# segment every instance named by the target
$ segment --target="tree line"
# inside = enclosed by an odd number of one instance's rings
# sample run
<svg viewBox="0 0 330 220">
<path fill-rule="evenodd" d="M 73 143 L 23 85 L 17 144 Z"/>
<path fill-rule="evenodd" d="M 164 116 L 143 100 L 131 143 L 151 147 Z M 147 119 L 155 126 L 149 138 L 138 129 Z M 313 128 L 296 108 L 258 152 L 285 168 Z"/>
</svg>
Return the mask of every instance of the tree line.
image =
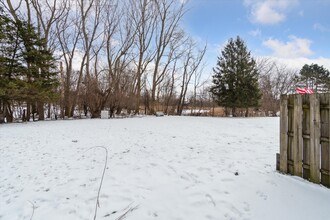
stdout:
<svg viewBox="0 0 330 220">
<path fill-rule="evenodd" d="M 238 109 L 244 110 L 247 117 L 250 108 L 261 109 L 266 112 L 278 112 L 280 94 L 293 92 L 295 87 L 300 86 L 310 87 L 318 92 L 329 92 L 329 71 L 316 64 L 306 65 L 299 71 L 284 66 L 270 59 L 254 59 L 242 38 L 230 39 L 220 55 L 213 71 L 213 82 L 211 86 L 201 79 L 204 63 L 203 59 L 207 48 L 206 42 L 203 46 L 186 33 L 182 25 L 182 19 L 187 10 L 186 5 L 176 0 L 20 0 L 13 2 L 9 0 L 0 0 L 0 63 L 0 116 L 4 114 L 9 122 L 13 120 L 13 113 L 17 107 L 23 109 L 22 119 L 28 121 L 37 114 L 42 121 L 45 115 L 58 114 L 62 117 L 72 117 L 76 114 L 90 114 L 92 118 L 99 117 L 101 110 L 108 109 L 111 117 L 125 109 L 128 113 L 138 114 L 142 112 L 152 114 L 159 110 L 167 114 L 181 114 L 188 103 L 192 109 L 198 106 L 211 106 L 213 102 L 225 108 L 226 114 L 237 115 Z"/>
<path fill-rule="evenodd" d="M 111 116 L 126 108 L 128 112 L 138 113 L 142 111 L 141 106 L 145 106 L 144 111 L 149 114 L 154 114 L 158 109 L 166 113 L 182 112 L 188 95 L 188 88 L 192 83 L 196 87 L 193 99 L 197 100 L 198 90 L 202 91 L 202 83 L 200 77 L 203 64 L 202 60 L 206 50 L 206 42 L 203 47 L 184 31 L 181 22 L 186 10 L 185 5 L 176 0 L 60 0 L 20 0 L 14 3 L 9 0 L 0 0 L 1 10 L 1 27 L 4 32 L 1 36 L 1 62 L 6 65 L 1 65 L 0 110 L 5 113 L 7 120 L 11 120 L 13 106 L 26 106 L 25 120 L 29 120 L 31 113 L 39 114 L 39 120 L 44 120 L 44 111 L 48 114 L 56 107 L 60 107 L 57 111 L 64 117 L 72 117 L 77 110 L 91 113 L 91 117 L 99 117 L 101 110 L 108 108 Z"/>
<path fill-rule="evenodd" d="M 231 38 L 226 45 L 218 58 L 217 64 L 213 71 L 213 85 L 209 88 L 213 98 L 220 106 L 225 107 L 225 115 L 238 116 L 237 109 L 244 109 L 246 118 L 251 108 L 256 110 L 261 109 L 266 113 L 270 112 L 274 115 L 279 110 L 280 94 L 295 93 L 295 88 L 304 87 L 309 88 L 317 92 L 329 92 L 330 88 L 330 74 L 328 70 L 322 66 L 315 64 L 305 64 L 300 71 L 284 66 L 273 60 L 264 58 L 257 60 L 253 58 L 244 41 L 239 36 L 235 39 Z"/>
</svg>

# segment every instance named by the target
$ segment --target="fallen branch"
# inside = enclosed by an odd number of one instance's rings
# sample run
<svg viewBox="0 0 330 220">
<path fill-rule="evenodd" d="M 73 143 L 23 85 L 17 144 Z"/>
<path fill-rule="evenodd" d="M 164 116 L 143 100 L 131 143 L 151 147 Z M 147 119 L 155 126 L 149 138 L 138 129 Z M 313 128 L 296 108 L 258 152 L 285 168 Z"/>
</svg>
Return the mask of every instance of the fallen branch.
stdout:
<svg viewBox="0 0 330 220">
<path fill-rule="evenodd" d="M 31 220 L 32 220 L 34 213 L 35 208 L 36 208 L 34 204 L 35 203 L 33 203 L 30 201 L 28 201 L 32 206 L 33 209 L 32 212 L 30 219 Z"/>
<path fill-rule="evenodd" d="M 128 213 L 132 212 L 138 208 L 138 204 L 137 206 L 131 207 L 128 206 L 128 207 L 124 210 L 125 212 L 117 218 L 115 219 L 118 220 L 122 220 L 126 217 Z"/>
<path fill-rule="evenodd" d="M 95 146 L 97 147 L 93 147 L 87 150 L 86 151 L 86 152 L 94 148 L 103 148 L 105 150 L 106 154 L 104 166 L 101 179 L 100 184 L 98 190 L 97 198 L 95 207 L 94 220 L 96 220 L 97 212 L 97 211 L 100 206 L 99 199 L 102 186 L 105 173 L 107 165 L 108 156 L 108 152 L 107 148 L 106 148 L 102 146 Z"/>
</svg>

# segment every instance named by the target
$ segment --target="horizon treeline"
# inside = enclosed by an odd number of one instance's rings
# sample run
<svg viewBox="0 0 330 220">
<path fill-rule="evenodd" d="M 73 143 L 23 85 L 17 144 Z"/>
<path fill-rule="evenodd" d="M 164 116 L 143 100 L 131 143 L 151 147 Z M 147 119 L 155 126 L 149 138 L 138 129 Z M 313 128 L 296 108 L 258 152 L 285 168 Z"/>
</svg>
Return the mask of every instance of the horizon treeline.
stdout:
<svg viewBox="0 0 330 220">
<path fill-rule="evenodd" d="M 178 0 L 22 0 L 16 1 L 0 0 L 0 24 L 1 28 L 0 39 L 0 116 L 6 116 L 8 122 L 12 121 L 14 112 L 19 108 L 23 120 L 29 121 L 31 116 L 38 115 L 40 120 L 55 114 L 61 117 L 72 117 L 76 114 L 89 114 L 93 118 L 100 117 L 101 110 L 108 109 L 111 117 L 125 109 L 128 114 L 153 114 L 157 111 L 162 111 L 166 114 L 174 114 L 181 115 L 184 108 L 188 107 L 192 109 L 215 106 L 216 97 L 210 92 L 212 85 L 207 81 L 212 72 L 205 73 L 205 55 L 208 45 L 199 41 L 185 31 L 182 22 L 187 9 L 185 4 Z M 255 89 L 256 99 L 248 101 L 248 93 L 237 92 L 243 95 L 234 101 L 241 104 L 243 108 L 251 108 L 274 113 L 278 111 L 280 94 L 292 92 L 297 85 L 318 86 L 318 91 L 328 92 L 329 71 L 315 64 L 306 66 L 300 72 L 269 59 L 258 59 L 251 57 L 255 73 L 253 79 L 249 81 Z M 234 107 L 230 105 L 222 107 Z"/>
</svg>

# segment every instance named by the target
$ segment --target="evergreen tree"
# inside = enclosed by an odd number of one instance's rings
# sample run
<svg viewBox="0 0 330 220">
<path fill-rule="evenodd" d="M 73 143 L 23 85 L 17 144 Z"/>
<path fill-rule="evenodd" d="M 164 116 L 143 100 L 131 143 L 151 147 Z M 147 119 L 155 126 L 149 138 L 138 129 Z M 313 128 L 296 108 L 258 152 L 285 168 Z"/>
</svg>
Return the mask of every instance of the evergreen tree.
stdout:
<svg viewBox="0 0 330 220">
<path fill-rule="evenodd" d="M 233 116 L 236 116 L 236 108 L 245 108 L 247 117 L 249 107 L 258 107 L 261 96 L 258 83 L 258 73 L 255 60 L 253 59 L 244 42 L 239 36 L 235 39 L 230 39 L 225 47 L 221 52 L 221 56 L 218 59 L 216 67 L 213 69 L 214 73 L 213 78 L 213 85 L 210 90 L 218 104 L 220 106 L 227 108 L 232 108 L 232 112 Z"/>
<path fill-rule="evenodd" d="M 2 31 L 0 34 L 0 103 L 7 117 L 10 121 L 11 115 L 10 108 L 10 103 L 14 101 L 22 101 L 28 103 L 28 114 L 30 104 L 34 105 L 38 102 L 52 101 L 58 97 L 55 91 L 58 84 L 57 73 L 55 70 L 55 60 L 50 50 L 44 49 L 45 39 L 41 38 L 33 26 L 22 20 L 13 20 L 0 9 L 0 27 Z"/>
<path fill-rule="evenodd" d="M 36 101 L 43 102 L 52 101 L 56 95 L 54 90 L 58 84 L 57 74 L 58 74 L 55 70 L 55 59 L 50 51 L 44 48 L 45 42 L 44 44 L 45 39 L 41 38 L 37 33 L 32 25 L 22 22 L 19 26 L 20 31 L 19 33 L 23 43 L 23 53 L 24 65 L 28 68 L 25 68 L 25 76 L 28 83 L 28 92 L 30 95 L 26 98 L 30 101 Z"/>
<path fill-rule="evenodd" d="M 313 64 L 309 65 L 305 64 L 302 68 L 299 73 L 300 75 L 296 77 L 297 86 L 300 87 L 306 87 L 312 89 L 316 92 L 328 92 L 330 88 L 330 74 L 328 70 L 322 66 L 316 65 L 318 64 Z"/>
<path fill-rule="evenodd" d="M 10 66 L 14 66 L 9 64 L 14 63 L 16 64 L 15 60 L 11 55 L 13 42 L 11 42 L 10 34 L 11 36 L 12 34 L 12 29 L 13 31 L 12 25 L 10 21 L 6 15 L 4 14 L 2 9 L 0 9 L 0 30 L 1 28 L 0 37 L 0 98 L 1 100 L 8 99 L 8 94 L 7 89 L 9 84 L 9 80 L 12 78 L 11 75 Z"/>
<path fill-rule="evenodd" d="M 21 55 L 19 48 L 20 41 L 17 37 L 17 30 L 13 21 L 9 17 L 8 15 L 4 13 L 3 9 L 0 9 L 0 30 L 1 28 L 0 37 L 0 114 L 5 115 L 6 115 L 8 122 L 12 121 L 12 113 L 10 107 L 10 101 L 15 100 L 19 101 L 23 94 L 22 89 L 24 86 L 24 82 L 22 79 L 21 75 L 23 68 L 20 62 Z"/>
</svg>

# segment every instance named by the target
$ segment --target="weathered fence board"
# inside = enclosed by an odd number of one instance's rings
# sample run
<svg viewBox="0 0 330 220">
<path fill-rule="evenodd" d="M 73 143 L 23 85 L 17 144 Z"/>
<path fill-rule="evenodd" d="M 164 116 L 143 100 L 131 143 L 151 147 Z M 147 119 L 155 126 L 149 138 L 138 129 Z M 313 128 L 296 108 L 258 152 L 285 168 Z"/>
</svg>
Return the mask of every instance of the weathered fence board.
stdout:
<svg viewBox="0 0 330 220">
<path fill-rule="evenodd" d="M 302 158 L 303 158 L 303 152 L 302 151 L 303 148 L 302 148 L 304 146 L 302 145 L 303 137 L 302 137 L 302 97 L 301 96 L 294 96 L 294 111 L 293 111 L 293 141 L 292 141 L 292 146 L 291 147 L 292 147 L 292 152 L 293 152 L 293 162 L 294 162 L 293 167 L 294 168 L 294 175 L 296 175 L 296 176 L 302 176 Z M 292 146 L 296 146 L 296 147 L 292 147 Z"/>
<path fill-rule="evenodd" d="M 311 94 L 310 96 L 309 94 L 310 100 L 310 126 L 311 132 L 310 139 L 311 137 L 310 147 L 311 151 L 310 152 L 310 179 L 312 182 L 319 183 L 320 179 L 320 126 L 320 116 L 319 99 L 317 98 L 317 94 Z"/>
<path fill-rule="evenodd" d="M 280 154 L 278 158 L 279 162 L 278 168 L 281 172 L 303 177 L 315 183 L 320 183 L 326 186 L 330 187 L 330 102 L 330 94 L 311 94 L 309 95 L 282 95 L 280 109 L 281 113 L 280 124 Z"/>
<path fill-rule="evenodd" d="M 309 96 L 302 96 L 303 98 L 303 122 L 302 120 L 303 127 L 302 131 L 303 141 L 303 178 L 305 179 L 309 179 L 310 177 L 310 131 L 310 123 L 309 125 L 310 117 L 310 107 Z"/>
<path fill-rule="evenodd" d="M 330 131 L 330 116 L 329 118 L 330 105 L 329 96 L 326 96 L 322 94 L 320 97 L 320 105 L 321 135 L 321 184 L 325 185 L 330 186 L 330 178 L 329 174 L 330 166 L 330 151 L 329 147 Z"/>
<path fill-rule="evenodd" d="M 288 130 L 287 134 L 288 138 L 287 148 L 288 154 L 287 152 L 288 166 L 288 173 L 292 175 L 294 175 L 294 162 L 293 153 L 294 155 L 293 149 L 294 123 L 294 101 L 293 96 L 292 96 L 288 98 Z"/>
<path fill-rule="evenodd" d="M 281 98 L 280 110 L 281 114 L 280 121 L 280 165 L 280 171 L 284 173 L 287 173 L 288 171 L 288 161 L 287 163 L 288 156 L 287 151 L 288 153 L 288 144 L 287 146 L 288 140 L 288 135 L 287 137 L 288 131 L 288 101 L 287 96 L 282 95 Z"/>
</svg>

